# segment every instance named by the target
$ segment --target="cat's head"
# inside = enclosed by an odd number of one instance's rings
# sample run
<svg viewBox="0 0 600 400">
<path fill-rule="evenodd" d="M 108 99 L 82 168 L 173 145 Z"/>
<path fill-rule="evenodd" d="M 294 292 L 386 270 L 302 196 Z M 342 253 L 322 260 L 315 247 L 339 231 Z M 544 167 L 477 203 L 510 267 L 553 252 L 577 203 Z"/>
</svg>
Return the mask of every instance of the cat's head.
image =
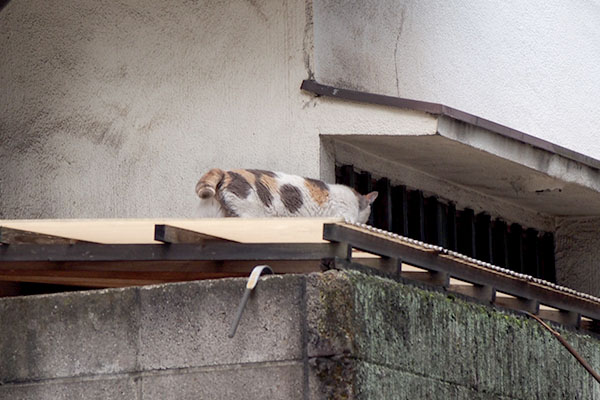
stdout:
<svg viewBox="0 0 600 400">
<path fill-rule="evenodd" d="M 378 191 L 374 191 L 364 195 L 358 194 L 359 204 L 359 209 L 357 221 L 359 223 L 365 223 L 368 221 L 371 211 L 371 205 L 376 199 L 378 195 Z"/>
</svg>

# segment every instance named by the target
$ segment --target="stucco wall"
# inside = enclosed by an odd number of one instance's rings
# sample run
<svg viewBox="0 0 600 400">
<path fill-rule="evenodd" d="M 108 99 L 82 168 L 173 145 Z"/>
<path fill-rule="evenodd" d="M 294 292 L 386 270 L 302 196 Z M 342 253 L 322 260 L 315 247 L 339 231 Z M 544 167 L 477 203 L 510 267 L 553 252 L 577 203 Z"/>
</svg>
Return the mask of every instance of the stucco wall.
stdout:
<svg viewBox="0 0 600 400">
<path fill-rule="evenodd" d="M 600 144 L 597 139 L 600 101 L 597 95 L 600 85 L 600 39 L 600 4 L 596 2 L 533 1 L 475 2 L 388 0 L 373 2 L 349 2 L 334 0 L 319 0 L 314 3 L 315 27 L 315 77 L 322 83 L 383 94 L 441 103 L 497 122 L 596 158 L 600 158 Z"/>
<path fill-rule="evenodd" d="M 194 2 L 166 3 L 159 1 L 61 1 L 51 5 L 38 1 L 11 1 L 0 13 L 0 170 L 0 218 L 192 216 L 196 202 L 193 189 L 198 177 L 209 167 L 256 167 L 282 170 L 318 177 L 318 135 L 307 134 L 296 114 L 309 96 L 299 92 L 300 81 L 309 77 L 312 36 L 310 29 L 310 4 L 304 1 Z"/>
<path fill-rule="evenodd" d="M 197 199 L 193 190 L 198 177 L 209 168 L 264 168 L 313 177 L 332 178 L 333 161 L 320 147 L 320 134 L 406 134 L 435 133 L 435 119 L 423 113 L 319 99 L 300 90 L 302 80 L 313 76 L 313 33 L 312 2 L 307 0 L 236 2 L 185 2 L 178 4 L 139 0 L 108 2 L 62 0 L 50 8 L 38 0 L 29 2 L 11 1 L 0 13 L 0 173 L 0 218 L 20 218 L 197 216 Z"/>
</svg>

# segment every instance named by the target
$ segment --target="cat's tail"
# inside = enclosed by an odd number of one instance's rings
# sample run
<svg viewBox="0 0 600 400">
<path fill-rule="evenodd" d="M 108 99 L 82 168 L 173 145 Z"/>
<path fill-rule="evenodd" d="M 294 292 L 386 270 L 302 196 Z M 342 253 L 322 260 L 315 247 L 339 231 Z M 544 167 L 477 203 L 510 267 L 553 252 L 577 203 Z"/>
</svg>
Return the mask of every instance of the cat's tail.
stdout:
<svg viewBox="0 0 600 400">
<path fill-rule="evenodd" d="M 208 199 L 212 197 L 216 194 L 216 188 L 223 178 L 225 174 L 223 170 L 216 168 L 209 171 L 199 179 L 195 189 L 198 196 L 202 199 Z"/>
</svg>

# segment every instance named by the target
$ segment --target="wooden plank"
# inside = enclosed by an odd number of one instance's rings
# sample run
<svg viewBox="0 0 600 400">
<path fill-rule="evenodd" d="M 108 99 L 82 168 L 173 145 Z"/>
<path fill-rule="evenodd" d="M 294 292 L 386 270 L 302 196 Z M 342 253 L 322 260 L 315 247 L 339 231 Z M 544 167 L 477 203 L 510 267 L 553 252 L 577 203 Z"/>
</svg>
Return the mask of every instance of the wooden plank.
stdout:
<svg viewBox="0 0 600 400">
<path fill-rule="evenodd" d="M 109 263 L 68 263 L 62 264 L 46 263 L 43 270 L 39 264 L 31 270 L 25 262 L 12 269 L 0 269 L 0 282 L 29 282 L 71 285 L 90 287 L 115 287 L 151 284 L 169 282 L 247 276 L 256 265 L 267 264 L 277 273 L 303 273 L 320 272 L 320 260 L 291 261 L 265 260 L 254 261 L 230 261 L 226 262 L 212 261 L 186 262 L 167 262 L 153 263 L 149 262 Z"/>
<path fill-rule="evenodd" d="M 324 237 L 330 240 L 351 243 L 354 248 L 389 257 L 402 259 L 406 263 L 436 271 L 448 273 L 452 277 L 475 284 L 492 286 L 498 291 L 527 299 L 533 299 L 561 310 L 575 312 L 593 319 L 600 320 L 600 302 L 571 293 L 523 278 L 519 278 L 500 271 L 476 264 L 452 255 L 431 251 L 425 247 L 420 247 L 389 236 L 383 233 L 379 233 L 355 226 L 342 224 L 325 224 L 324 229 Z"/>
<path fill-rule="evenodd" d="M 74 244 L 82 241 L 70 238 L 45 234 L 24 230 L 11 228 L 4 226 L 0 226 L 0 244 L 25 244 L 23 243 L 31 244 Z"/>
<path fill-rule="evenodd" d="M 448 291 L 461 294 L 470 297 L 475 298 L 481 301 L 487 303 L 495 302 L 496 292 L 493 287 L 486 285 L 471 284 L 471 283 L 451 278 L 450 280 L 450 284 L 447 289 Z"/>
<path fill-rule="evenodd" d="M 402 278 L 412 280 L 418 281 L 429 284 L 438 286 L 447 287 L 449 286 L 449 281 L 450 277 L 447 273 L 435 271 L 402 271 L 400 275 Z"/>
<path fill-rule="evenodd" d="M 540 309 L 537 315 L 543 319 L 550 320 L 568 326 L 579 327 L 581 323 L 581 315 L 577 313 L 565 311 L 554 309 L 543 309 L 540 305 Z"/>
<path fill-rule="evenodd" d="M 206 260 L 311 260 L 338 256 L 343 257 L 347 256 L 348 246 L 337 243 L 233 243 L 219 242 L 208 242 L 203 244 L 175 244 L 165 245 L 143 244 L 90 244 L 86 243 L 69 245 L 28 245 L 4 246 L 0 247 L 0 264 L 9 265 L 13 262 L 30 262 L 41 261 L 64 262 L 129 261 L 183 261 Z"/>
<path fill-rule="evenodd" d="M 581 317 L 580 322 L 580 328 L 586 330 L 591 331 L 596 333 L 600 333 L 600 320 L 595 320 L 583 317 Z"/>
<path fill-rule="evenodd" d="M 21 284 L 20 282 L 4 282 L 0 281 L 0 297 L 15 296 L 19 295 L 22 293 Z"/>
<path fill-rule="evenodd" d="M 249 272 L 255 265 L 266 264 L 273 266 L 276 273 L 306 273 L 318 271 L 317 265 L 321 260 L 234 260 L 223 261 L 215 260 L 185 261 L 123 261 L 101 262 L 67 262 L 61 263 L 47 262 L 20 262 L 0 265 L 0 274 L 8 275 L 19 274 L 23 271 L 28 271 L 27 274 L 35 274 L 37 270 L 42 275 L 47 274 L 43 271 L 69 271 L 126 272 L 148 274 L 158 272 L 172 272 L 176 273 L 197 272 L 222 272 L 226 273 Z"/>
<path fill-rule="evenodd" d="M 208 242 L 233 242 L 233 241 L 219 237 L 198 232 L 169 225 L 157 224 L 155 227 L 155 240 L 166 243 L 193 243 L 200 244 Z"/>
<path fill-rule="evenodd" d="M 539 310 L 539 302 L 535 300 L 516 296 L 507 295 L 503 293 L 496 292 L 496 296 L 494 304 L 507 308 L 519 311 L 526 311 L 535 314 L 537 314 Z"/>
<path fill-rule="evenodd" d="M 358 258 L 360 259 L 353 258 L 353 261 L 359 264 L 372 268 L 376 269 L 391 276 L 396 277 L 400 277 L 401 265 L 401 260 L 396 258 L 380 257 L 375 258 Z"/>
<path fill-rule="evenodd" d="M 109 244 L 156 244 L 161 243 L 154 239 L 155 225 L 162 224 L 193 231 L 241 243 L 325 243 L 322 237 L 322 227 L 324 223 L 340 222 L 341 218 L 212 218 L 190 219 L 158 219 L 108 219 L 86 220 L 78 219 L 56 220 L 0 220 L 0 226 L 55 236 L 70 238 L 82 241 Z"/>
</svg>

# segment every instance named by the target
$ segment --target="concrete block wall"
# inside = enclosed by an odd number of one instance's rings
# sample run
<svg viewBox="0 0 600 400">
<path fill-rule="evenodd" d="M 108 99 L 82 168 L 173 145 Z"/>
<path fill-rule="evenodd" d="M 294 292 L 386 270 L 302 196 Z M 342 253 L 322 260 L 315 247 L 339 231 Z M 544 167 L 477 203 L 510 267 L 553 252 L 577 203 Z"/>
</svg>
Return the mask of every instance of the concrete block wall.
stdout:
<svg viewBox="0 0 600 400">
<path fill-rule="evenodd" d="M 0 299 L 0 399 L 234 399 L 411 399 L 415 398 L 454 399 L 600 399 L 600 387 L 559 343 L 530 319 L 442 293 L 355 272 L 331 271 L 323 274 L 274 276 L 261 281 L 248 304 L 235 337 L 230 340 L 226 335 L 246 282 L 241 278 L 143 287 Z M 566 338 L 596 369 L 600 368 L 600 339 L 580 333 L 562 330 Z"/>
<path fill-rule="evenodd" d="M 230 399 L 242 395 L 246 398 L 285 399 L 301 397 L 304 371 L 301 328 L 304 278 L 287 276 L 264 281 L 249 303 L 240 327 L 234 339 L 227 338 L 230 322 L 244 288 L 244 280 L 234 279 L 134 288 L 3 299 L 0 308 L 0 324 L 3 328 L 0 337 L 0 399 L 70 399 L 75 398 L 98 399 Z"/>
</svg>

